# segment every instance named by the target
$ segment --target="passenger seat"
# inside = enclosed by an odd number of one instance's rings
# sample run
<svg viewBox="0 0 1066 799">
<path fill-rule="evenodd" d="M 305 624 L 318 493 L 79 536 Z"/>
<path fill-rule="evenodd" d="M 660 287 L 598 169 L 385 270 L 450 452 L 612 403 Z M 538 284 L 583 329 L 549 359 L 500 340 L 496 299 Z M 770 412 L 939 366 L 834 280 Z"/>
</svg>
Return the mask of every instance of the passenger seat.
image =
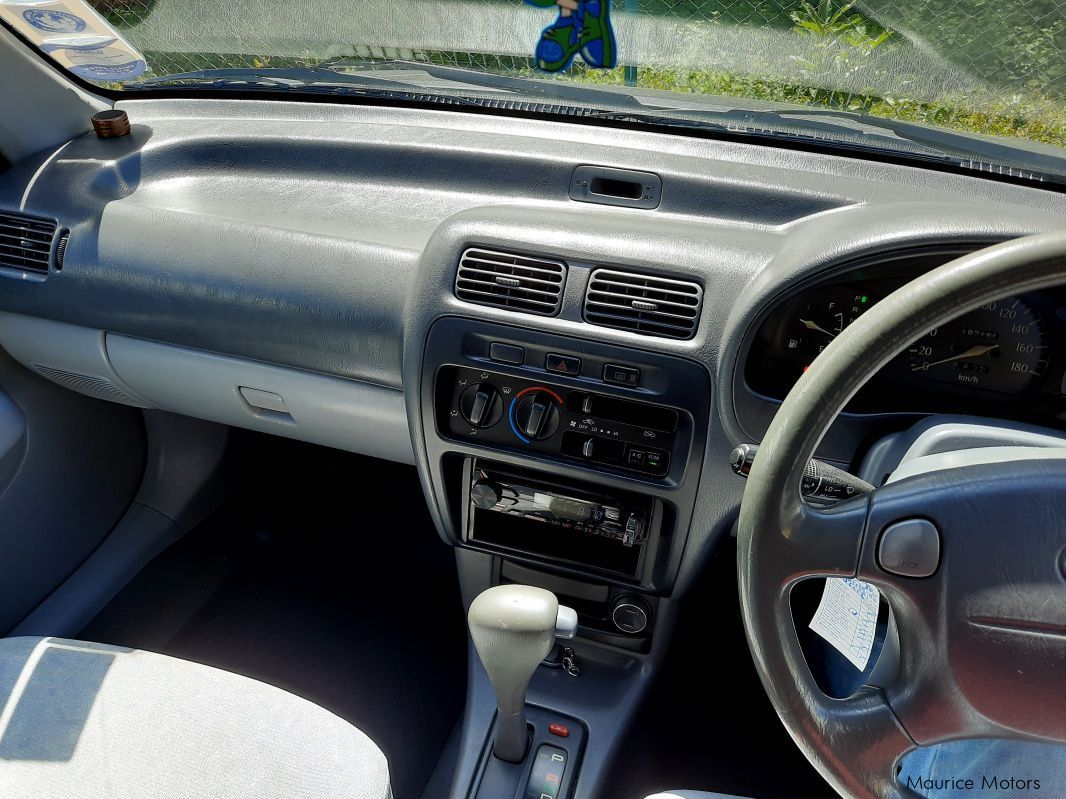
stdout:
<svg viewBox="0 0 1066 799">
<path fill-rule="evenodd" d="M 674 790 L 651 795 L 645 799 L 746 799 L 743 797 L 709 792 L 682 790 Z"/>
</svg>

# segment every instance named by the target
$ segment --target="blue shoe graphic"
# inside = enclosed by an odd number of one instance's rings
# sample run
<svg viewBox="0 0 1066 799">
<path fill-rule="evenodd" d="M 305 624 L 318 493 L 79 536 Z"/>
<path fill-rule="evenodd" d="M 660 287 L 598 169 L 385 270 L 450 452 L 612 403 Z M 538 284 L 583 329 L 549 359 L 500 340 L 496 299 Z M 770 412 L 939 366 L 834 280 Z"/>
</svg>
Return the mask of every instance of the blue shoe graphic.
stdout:
<svg viewBox="0 0 1066 799">
<path fill-rule="evenodd" d="M 579 13 L 567 17 L 559 16 L 554 23 L 543 30 L 535 52 L 536 61 L 539 68 L 549 72 L 558 72 L 567 69 L 580 48 L 580 40 L 582 27 Z"/>
<path fill-rule="evenodd" d="M 582 27 L 579 39 L 579 47 L 582 58 L 590 67 L 612 69 L 617 65 L 617 51 L 613 27 L 610 20 L 610 0 L 585 0 L 581 4 Z"/>
</svg>

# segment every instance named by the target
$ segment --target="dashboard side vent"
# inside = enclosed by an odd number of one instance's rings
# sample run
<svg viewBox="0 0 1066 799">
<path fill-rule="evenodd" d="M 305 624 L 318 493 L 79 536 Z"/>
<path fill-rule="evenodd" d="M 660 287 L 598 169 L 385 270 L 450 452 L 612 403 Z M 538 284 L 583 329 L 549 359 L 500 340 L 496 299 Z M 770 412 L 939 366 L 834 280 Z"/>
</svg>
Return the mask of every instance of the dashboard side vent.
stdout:
<svg viewBox="0 0 1066 799">
<path fill-rule="evenodd" d="M 474 248 L 465 251 L 461 258 L 455 285 L 455 293 L 458 298 L 469 302 L 502 307 L 517 311 L 553 316 L 559 310 L 566 273 L 564 262 Z"/>
<path fill-rule="evenodd" d="M 702 289 L 697 283 L 641 274 L 598 268 L 592 274 L 585 300 L 584 314 L 587 322 L 642 334 L 682 339 L 691 338 L 697 330 L 702 302 Z"/>
<path fill-rule="evenodd" d="M 48 273 L 52 247 L 57 227 L 55 222 L 18 213 L 0 211 L 0 267 L 44 274 Z"/>
<path fill-rule="evenodd" d="M 56 246 L 55 257 L 55 267 L 56 271 L 62 271 L 67 247 L 69 243 L 69 239 L 70 235 L 69 231 L 64 231 L 60 236 L 59 240 Z"/>
</svg>

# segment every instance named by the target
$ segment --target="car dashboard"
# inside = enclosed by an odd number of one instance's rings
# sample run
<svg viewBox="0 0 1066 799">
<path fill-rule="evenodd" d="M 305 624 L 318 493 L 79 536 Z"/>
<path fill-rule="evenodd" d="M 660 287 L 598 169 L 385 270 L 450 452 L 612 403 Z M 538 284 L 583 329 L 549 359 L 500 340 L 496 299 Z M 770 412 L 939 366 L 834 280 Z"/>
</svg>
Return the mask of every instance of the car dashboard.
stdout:
<svg viewBox="0 0 1066 799">
<path fill-rule="evenodd" d="M 439 533 L 448 544 L 489 557 L 495 580 L 546 584 L 579 609 L 583 624 L 605 643 L 639 652 L 649 648 L 658 602 L 686 586 L 733 524 L 744 486 L 727 462 L 735 444 L 759 441 L 789 387 L 842 328 L 910 278 L 988 244 L 1059 227 L 1066 221 L 1066 197 L 1043 188 L 830 154 L 536 118 L 275 101 L 126 100 L 133 133 L 107 141 L 88 134 L 24 160 L 0 176 L 0 210 L 21 232 L 43 223 L 43 237 L 0 267 L 0 346 L 37 374 L 100 399 L 177 413 L 414 464 Z M 852 404 L 826 437 L 819 455 L 840 464 L 851 464 L 874 438 L 934 413 L 962 412 L 1062 426 L 1064 294 L 1050 292 L 1000 301 L 916 341 Z"/>
</svg>

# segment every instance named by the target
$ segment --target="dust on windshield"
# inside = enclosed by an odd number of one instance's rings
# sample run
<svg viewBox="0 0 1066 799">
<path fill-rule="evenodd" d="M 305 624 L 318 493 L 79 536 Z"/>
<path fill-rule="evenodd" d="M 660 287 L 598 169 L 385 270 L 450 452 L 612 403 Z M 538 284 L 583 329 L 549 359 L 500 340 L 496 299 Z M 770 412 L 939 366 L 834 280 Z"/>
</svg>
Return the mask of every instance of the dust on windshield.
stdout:
<svg viewBox="0 0 1066 799">
<path fill-rule="evenodd" d="M 353 63 L 402 60 L 516 76 L 714 96 L 853 112 L 1066 147 L 1066 0 L 867 0 L 861 3 L 836 0 L 617 0 L 608 6 L 601 0 L 228 0 L 0 0 L 0 17 L 71 71 L 109 88 L 122 88 L 147 78 L 218 68 L 300 68 L 343 58 Z"/>
</svg>

